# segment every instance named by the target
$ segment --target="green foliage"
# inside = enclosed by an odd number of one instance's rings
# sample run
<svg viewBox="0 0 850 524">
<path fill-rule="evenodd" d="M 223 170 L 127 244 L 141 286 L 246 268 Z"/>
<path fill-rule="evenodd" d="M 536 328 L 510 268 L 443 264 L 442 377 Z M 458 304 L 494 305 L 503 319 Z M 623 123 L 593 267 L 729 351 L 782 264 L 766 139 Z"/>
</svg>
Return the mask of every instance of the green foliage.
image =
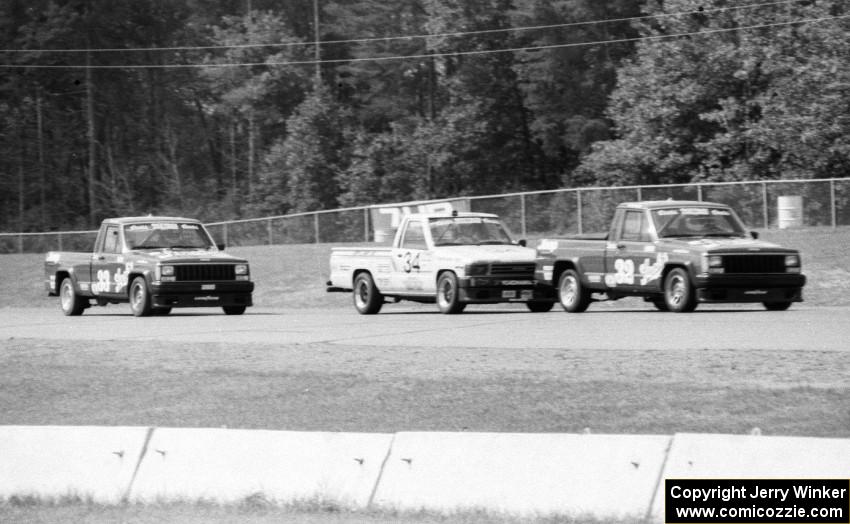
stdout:
<svg viewBox="0 0 850 524">
<path fill-rule="evenodd" d="M 848 163 L 847 69 L 839 66 L 850 58 L 846 19 L 803 24 L 791 22 L 820 19 L 846 11 L 840 2 L 813 2 L 716 12 L 698 13 L 705 3 L 692 0 L 665 1 L 663 8 L 648 8 L 648 14 L 692 13 L 658 18 L 641 28 L 641 34 L 654 39 L 640 41 L 636 55 L 622 65 L 608 111 L 618 130 L 617 139 L 597 143 L 576 174 L 579 178 L 610 184 L 669 183 L 697 180 L 746 180 L 843 176 Z"/>
<path fill-rule="evenodd" d="M 348 156 L 345 135 L 345 111 L 331 99 L 329 91 L 318 84 L 315 89 L 285 122 L 288 132 L 286 137 L 275 142 L 265 157 L 261 172 L 261 184 L 257 192 L 258 210 L 270 214 L 311 211 L 334 208 L 339 190 L 338 175 L 345 166 Z"/>
<path fill-rule="evenodd" d="M 837 0 L 750 7 L 721 1 L 539 0 L 401 0 L 320 0 L 315 14 L 312 0 L 229 2 L 207 0 L 36 0 L 0 2 L 0 187 L 0 230 L 87 229 L 105 216 L 164 212 L 217 220 L 375 203 L 571 186 L 845 176 L 850 166 L 850 43 L 847 18 L 847 7 Z M 316 69 L 316 52 L 324 62 Z"/>
</svg>

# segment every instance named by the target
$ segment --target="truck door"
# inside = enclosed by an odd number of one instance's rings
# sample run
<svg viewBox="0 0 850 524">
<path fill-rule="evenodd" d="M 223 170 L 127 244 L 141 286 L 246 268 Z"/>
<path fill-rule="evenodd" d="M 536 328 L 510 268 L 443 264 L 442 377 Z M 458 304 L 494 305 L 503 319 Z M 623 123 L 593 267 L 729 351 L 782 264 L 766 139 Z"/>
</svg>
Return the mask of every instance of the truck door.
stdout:
<svg viewBox="0 0 850 524">
<path fill-rule="evenodd" d="M 122 243 L 120 237 L 120 228 L 116 225 L 107 225 L 103 236 L 99 239 L 92 257 L 91 270 L 91 289 L 93 295 L 107 297 L 124 297 L 127 292 L 127 283 L 126 268 L 122 252 Z"/>
<path fill-rule="evenodd" d="M 614 240 L 609 242 L 606 248 L 606 272 L 605 281 L 608 286 L 626 291 L 633 291 L 646 288 L 651 285 L 658 286 L 657 279 L 649 281 L 646 277 L 648 266 L 654 263 L 656 259 L 656 247 L 652 240 L 649 221 L 645 210 L 627 209 L 622 216 L 621 225 L 613 236 Z"/>
<path fill-rule="evenodd" d="M 425 294 L 434 290 L 428 290 L 429 286 L 427 279 L 428 254 L 423 222 L 419 219 L 411 219 L 402 234 L 398 246 L 394 247 L 392 255 L 393 272 L 391 280 L 393 291 L 409 294 Z M 430 288 L 435 288 L 435 283 L 430 283 Z M 423 261 L 427 262 L 423 269 Z"/>
</svg>

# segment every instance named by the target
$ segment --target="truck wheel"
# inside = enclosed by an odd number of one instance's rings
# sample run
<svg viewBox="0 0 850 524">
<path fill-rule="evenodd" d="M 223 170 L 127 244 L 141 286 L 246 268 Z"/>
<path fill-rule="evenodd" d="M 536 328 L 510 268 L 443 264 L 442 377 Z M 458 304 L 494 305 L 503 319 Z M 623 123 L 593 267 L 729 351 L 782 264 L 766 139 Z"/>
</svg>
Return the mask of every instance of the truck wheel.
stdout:
<svg viewBox="0 0 850 524">
<path fill-rule="evenodd" d="M 59 296 L 61 309 L 66 316 L 77 316 L 81 315 L 87 304 L 87 300 L 77 295 L 74 289 L 73 280 L 69 277 L 65 277 L 61 283 Z"/>
<path fill-rule="evenodd" d="M 691 312 L 695 310 L 697 305 L 696 296 L 692 285 L 691 285 L 687 271 L 681 268 L 674 268 L 667 275 L 664 282 L 664 299 L 669 311 L 677 313 L 687 312 Z"/>
<path fill-rule="evenodd" d="M 572 313 L 579 313 L 585 311 L 588 307 L 591 301 L 590 293 L 581 283 L 578 273 L 573 269 L 568 269 L 562 273 L 559 279 L 558 289 L 559 299 L 564 311 Z"/>
<path fill-rule="evenodd" d="M 360 272 L 355 279 L 353 289 L 353 299 L 356 310 L 361 314 L 377 314 L 383 306 L 383 297 L 375 285 L 370 273 Z"/>
<path fill-rule="evenodd" d="M 146 281 L 143 276 L 138 276 L 133 280 L 129 290 L 129 301 L 131 310 L 134 316 L 139 317 L 151 315 L 152 309 L 151 300 Z"/>
<path fill-rule="evenodd" d="M 223 306 L 222 309 L 226 315 L 239 315 L 243 314 L 246 310 L 247 306 L 241 305 L 243 306 Z"/>
<path fill-rule="evenodd" d="M 539 313 L 546 312 L 550 311 L 554 306 L 554 302 L 544 301 L 530 301 L 525 303 L 531 312 Z"/>
<path fill-rule="evenodd" d="M 436 302 L 441 313 L 448 314 L 454 314 L 461 313 L 467 304 L 460 302 L 458 281 L 456 276 L 452 271 L 447 271 L 441 274 L 437 282 L 437 291 Z"/>
<path fill-rule="evenodd" d="M 767 302 L 763 303 L 764 307 L 769 311 L 784 311 L 788 309 L 792 304 L 789 300 L 785 302 Z"/>
</svg>

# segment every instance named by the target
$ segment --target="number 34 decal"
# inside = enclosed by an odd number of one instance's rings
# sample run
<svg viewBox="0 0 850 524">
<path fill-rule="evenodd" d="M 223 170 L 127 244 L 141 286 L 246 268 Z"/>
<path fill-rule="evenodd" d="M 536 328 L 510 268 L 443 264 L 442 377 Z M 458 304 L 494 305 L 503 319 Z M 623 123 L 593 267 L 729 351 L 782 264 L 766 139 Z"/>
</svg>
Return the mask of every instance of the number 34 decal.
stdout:
<svg viewBox="0 0 850 524">
<path fill-rule="evenodd" d="M 403 258 L 403 269 L 406 273 L 410 273 L 413 270 L 420 271 L 420 253 L 416 253 L 406 252 Z"/>
</svg>

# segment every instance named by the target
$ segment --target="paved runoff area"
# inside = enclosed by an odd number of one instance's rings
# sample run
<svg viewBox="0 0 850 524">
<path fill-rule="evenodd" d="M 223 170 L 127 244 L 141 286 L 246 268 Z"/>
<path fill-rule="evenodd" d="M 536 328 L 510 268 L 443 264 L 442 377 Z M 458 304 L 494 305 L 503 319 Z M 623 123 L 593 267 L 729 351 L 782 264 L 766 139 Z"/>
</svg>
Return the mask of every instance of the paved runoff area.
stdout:
<svg viewBox="0 0 850 524">
<path fill-rule="evenodd" d="M 125 304 L 89 309 L 81 317 L 64 317 L 57 308 L 0 308 L 0 340 L 31 339 L 114 341 L 143 340 L 169 342 L 292 344 L 323 344 L 333 346 L 515 348 L 610 350 L 693 350 L 702 349 L 747 350 L 759 349 L 780 350 L 850 351 L 850 307 L 810 307 L 801 303 L 784 312 L 766 312 L 760 305 L 718 306 L 702 305 L 695 313 L 681 314 L 659 312 L 636 300 L 631 307 L 618 304 L 592 304 L 587 313 L 566 314 L 557 306 L 549 313 L 530 313 L 521 305 L 470 307 L 460 315 L 439 315 L 435 305 L 387 304 L 379 315 L 358 315 L 352 307 L 328 309 L 276 309 L 250 308 L 243 316 L 226 316 L 217 309 L 179 309 L 164 317 L 133 318 Z"/>
</svg>

